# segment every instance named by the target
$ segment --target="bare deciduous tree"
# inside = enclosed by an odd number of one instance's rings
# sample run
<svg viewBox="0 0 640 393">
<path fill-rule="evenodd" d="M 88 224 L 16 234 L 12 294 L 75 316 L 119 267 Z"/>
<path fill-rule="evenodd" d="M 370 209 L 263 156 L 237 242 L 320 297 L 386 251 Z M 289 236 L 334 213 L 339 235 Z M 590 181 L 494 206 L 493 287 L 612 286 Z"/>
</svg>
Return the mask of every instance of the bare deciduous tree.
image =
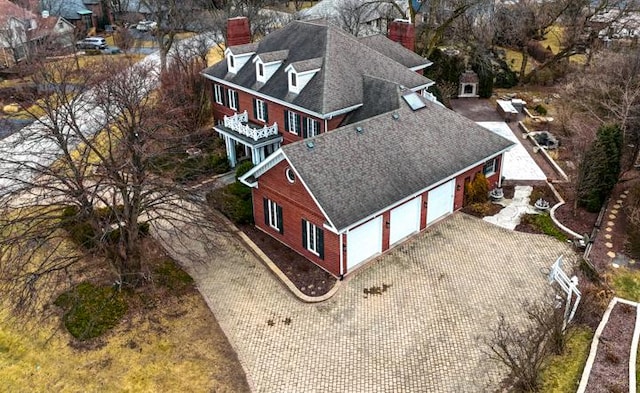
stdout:
<svg viewBox="0 0 640 393">
<path fill-rule="evenodd" d="M 157 79 L 157 66 L 152 63 L 124 64 L 112 62 L 105 63 L 103 68 L 79 72 L 73 64 L 61 62 L 54 66 L 44 64 L 34 76 L 39 86 L 45 86 L 48 93 L 29 109 L 36 120 L 34 124 L 4 140 L 0 145 L 0 213 L 0 290 L 14 299 L 17 306 L 40 305 L 41 290 L 62 280 L 73 280 L 83 253 L 70 243 L 69 236 L 107 258 L 111 268 L 109 272 L 99 271 L 90 272 L 125 286 L 138 285 L 149 277 L 140 250 L 140 240 L 148 228 L 158 222 L 179 228 L 181 224 L 194 221 L 205 228 L 210 220 L 206 219 L 196 200 L 171 182 L 152 173 L 159 138 L 165 144 L 173 136 L 172 128 L 181 126 L 178 106 L 157 106 L 154 93 Z M 177 137 L 169 144 L 178 145 L 182 139 Z"/>
</svg>

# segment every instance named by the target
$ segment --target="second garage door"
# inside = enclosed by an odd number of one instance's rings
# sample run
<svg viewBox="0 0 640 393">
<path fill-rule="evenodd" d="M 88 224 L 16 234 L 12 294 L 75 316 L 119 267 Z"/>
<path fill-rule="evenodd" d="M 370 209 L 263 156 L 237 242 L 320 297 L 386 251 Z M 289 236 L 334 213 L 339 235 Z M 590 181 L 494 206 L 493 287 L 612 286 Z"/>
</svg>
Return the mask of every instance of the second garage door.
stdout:
<svg viewBox="0 0 640 393">
<path fill-rule="evenodd" d="M 382 251 L 382 217 L 380 216 L 348 232 L 347 237 L 347 271 L 358 264 Z"/>
<path fill-rule="evenodd" d="M 389 239 L 390 245 L 392 245 L 415 232 L 419 231 L 420 227 L 420 219 L 421 197 L 418 197 L 400 206 L 393 209 L 390 214 L 390 232 Z"/>
<path fill-rule="evenodd" d="M 427 225 L 448 214 L 453 213 L 454 201 L 455 179 L 453 179 L 439 186 L 428 192 L 427 211 Z"/>
</svg>

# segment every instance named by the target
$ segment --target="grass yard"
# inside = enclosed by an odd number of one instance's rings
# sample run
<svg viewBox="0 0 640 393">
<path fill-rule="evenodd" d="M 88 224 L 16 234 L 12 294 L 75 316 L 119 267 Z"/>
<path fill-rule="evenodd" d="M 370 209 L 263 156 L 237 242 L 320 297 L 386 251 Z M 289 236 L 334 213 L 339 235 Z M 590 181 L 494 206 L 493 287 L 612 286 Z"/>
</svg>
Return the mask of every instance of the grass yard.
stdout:
<svg viewBox="0 0 640 393">
<path fill-rule="evenodd" d="M 171 392 L 176 391 L 249 392 L 245 376 L 236 355 L 206 304 L 187 276 L 175 267 L 168 268 L 166 262 L 156 264 L 156 282 L 134 292 L 122 292 L 129 305 L 129 310 L 115 328 L 99 338 L 81 342 L 71 337 L 61 324 L 60 311 L 45 321 L 15 321 L 9 318 L 6 308 L 0 308 L 0 379 L 3 392 L 68 392 L 89 391 L 112 392 Z"/>
<path fill-rule="evenodd" d="M 587 327 L 579 326 L 572 333 L 566 345 L 565 354 L 552 357 L 548 364 L 544 369 L 542 373 L 542 384 L 541 393 L 558 393 L 571 392 L 576 390 L 589 353 L 593 332 Z"/>
</svg>

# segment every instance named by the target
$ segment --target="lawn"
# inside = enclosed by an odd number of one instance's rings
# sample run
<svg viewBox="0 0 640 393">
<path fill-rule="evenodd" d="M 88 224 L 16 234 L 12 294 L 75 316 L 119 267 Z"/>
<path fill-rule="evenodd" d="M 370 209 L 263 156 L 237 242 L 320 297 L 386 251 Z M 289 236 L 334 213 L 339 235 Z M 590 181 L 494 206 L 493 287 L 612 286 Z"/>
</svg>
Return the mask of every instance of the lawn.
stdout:
<svg viewBox="0 0 640 393">
<path fill-rule="evenodd" d="M 98 338 L 81 341 L 73 338 L 61 323 L 62 309 L 54 306 L 46 307 L 48 318 L 15 320 L 9 317 L 7 302 L 0 303 L 0 390 L 11 392 L 90 391 L 113 392 L 159 392 L 190 391 L 249 392 L 245 376 L 236 355 L 214 317 L 188 275 L 175 266 L 153 241 L 144 248 L 146 263 L 153 275 L 153 282 L 135 290 L 122 291 L 121 295 L 128 304 L 127 312 L 114 328 Z M 101 260 L 88 256 L 80 264 L 100 269 Z M 51 290 L 51 294 L 60 292 Z"/>
<path fill-rule="evenodd" d="M 567 343 L 564 354 L 552 357 L 542 373 L 542 384 L 541 393 L 558 393 L 571 392 L 576 390 L 589 353 L 593 332 L 588 327 L 582 326 L 578 326 L 571 334 Z"/>
</svg>

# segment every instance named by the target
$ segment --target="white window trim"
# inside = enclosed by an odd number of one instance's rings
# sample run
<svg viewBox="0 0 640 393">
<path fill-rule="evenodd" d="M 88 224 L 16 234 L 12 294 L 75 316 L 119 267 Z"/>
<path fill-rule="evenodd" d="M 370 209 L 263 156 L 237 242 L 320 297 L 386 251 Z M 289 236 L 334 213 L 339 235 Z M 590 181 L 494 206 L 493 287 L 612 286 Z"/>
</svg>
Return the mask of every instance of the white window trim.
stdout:
<svg viewBox="0 0 640 393">
<path fill-rule="evenodd" d="M 214 84 L 214 99 L 217 104 L 223 105 L 224 103 L 224 96 L 223 98 L 224 91 L 222 85 L 218 84 Z"/>
<path fill-rule="evenodd" d="M 496 158 L 492 158 L 492 159 L 486 162 L 485 163 L 483 166 L 483 173 L 485 177 L 488 177 L 496 173 L 497 160 Z M 490 171 L 486 171 L 486 165 L 489 163 L 491 163 L 491 169 Z"/>
<path fill-rule="evenodd" d="M 269 226 L 274 229 L 279 230 L 280 232 L 282 223 L 278 222 L 278 217 L 277 210 L 278 206 L 276 203 L 269 199 L 267 199 L 268 213 L 268 218 Z"/>
<path fill-rule="evenodd" d="M 319 256 L 318 246 L 317 241 L 317 232 L 319 228 L 315 225 L 309 221 L 305 221 L 306 225 L 305 224 L 306 248 L 307 250 L 317 256 Z"/>
<path fill-rule="evenodd" d="M 265 101 L 258 99 L 256 99 L 256 116 L 257 120 L 264 121 L 262 122 L 266 121 Z"/>
<path fill-rule="evenodd" d="M 285 172 L 286 177 L 289 183 L 294 183 L 295 181 L 295 174 L 291 168 L 287 168 Z"/>
<path fill-rule="evenodd" d="M 300 133 L 300 115 L 297 113 L 292 111 L 288 111 L 288 128 L 290 129 L 286 130 L 292 134 L 297 135 L 301 134 Z"/>
<path fill-rule="evenodd" d="M 229 108 L 237 111 L 238 109 L 239 108 L 235 107 L 238 95 L 237 91 L 235 90 L 229 89 L 227 90 L 228 94 L 228 104 Z"/>
<path fill-rule="evenodd" d="M 314 137 L 318 135 L 320 130 L 320 122 L 312 118 L 306 118 L 306 122 L 307 134 L 308 137 Z"/>
</svg>

